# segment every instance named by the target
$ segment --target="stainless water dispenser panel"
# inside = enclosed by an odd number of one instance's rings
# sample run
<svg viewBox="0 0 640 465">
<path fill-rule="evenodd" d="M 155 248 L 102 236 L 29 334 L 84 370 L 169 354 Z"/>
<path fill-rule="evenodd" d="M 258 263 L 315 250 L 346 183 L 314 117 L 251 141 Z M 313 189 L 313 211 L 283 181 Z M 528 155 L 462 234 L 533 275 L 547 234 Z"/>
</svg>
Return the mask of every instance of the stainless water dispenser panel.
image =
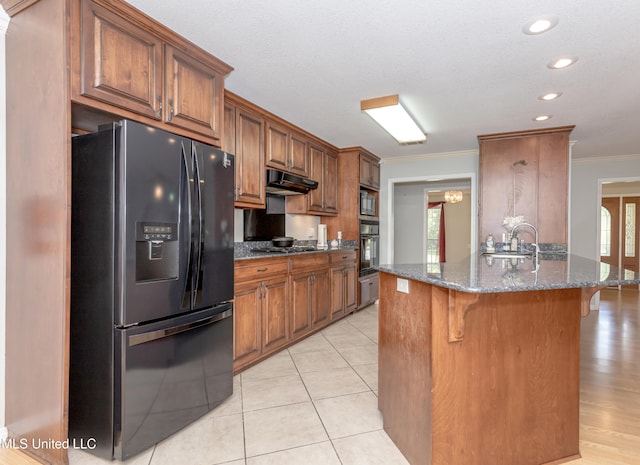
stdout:
<svg viewBox="0 0 640 465">
<path fill-rule="evenodd" d="M 177 223 L 136 222 L 136 282 L 155 280 L 172 279 L 177 279 L 179 265 L 177 233 Z"/>
</svg>

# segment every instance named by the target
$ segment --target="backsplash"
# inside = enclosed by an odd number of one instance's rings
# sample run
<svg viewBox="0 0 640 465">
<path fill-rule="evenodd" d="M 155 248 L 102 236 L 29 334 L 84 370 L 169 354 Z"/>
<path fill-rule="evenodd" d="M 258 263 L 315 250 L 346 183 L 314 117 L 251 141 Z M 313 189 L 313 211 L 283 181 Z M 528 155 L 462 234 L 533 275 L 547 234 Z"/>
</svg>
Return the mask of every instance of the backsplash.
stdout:
<svg viewBox="0 0 640 465">
<path fill-rule="evenodd" d="M 251 250 L 254 249 L 271 247 L 273 245 L 271 241 L 251 241 L 245 242 L 242 241 L 234 243 L 234 255 L 235 259 L 243 258 L 252 256 Z M 357 247 L 357 241 L 353 240 L 343 240 L 341 247 L 335 249 L 330 247 L 326 251 L 345 249 L 352 250 Z M 317 242 L 316 240 L 294 240 L 294 246 L 304 246 L 306 245 L 315 246 Z"/>
<path fill-rule="evenodd" d="M 285 228 L 286 236 L 293 237 L 298 240 L 309 240 L 309 232 L 313 230 L 312 240 L 317 240 L 317 227 L 320 222 L 320 216 L 290 214 L 286 214 L 285 219 Z M 234 211 L 234 242 L 244 242 L 244 217 L 243 210 L 236 208 Z"/>
<path fill-rule="evenodd" d="M 561 243 L 539 243 L 540 248 L 540 252 L 553 253 L 567 253 L 567 244 Z M 508 245 L 510 249 L 510 244 L 505 243 L 501 242 L 495 242 L 495 252 L 504 252 L 507 245 Z M 480 253 L 486 253 L 486 243 L 482 242 L 480 248 Z M 532 244 L 528 243 L 524 243 L 526 251 L 532 251 L 533 249 Z"/>
</svg>

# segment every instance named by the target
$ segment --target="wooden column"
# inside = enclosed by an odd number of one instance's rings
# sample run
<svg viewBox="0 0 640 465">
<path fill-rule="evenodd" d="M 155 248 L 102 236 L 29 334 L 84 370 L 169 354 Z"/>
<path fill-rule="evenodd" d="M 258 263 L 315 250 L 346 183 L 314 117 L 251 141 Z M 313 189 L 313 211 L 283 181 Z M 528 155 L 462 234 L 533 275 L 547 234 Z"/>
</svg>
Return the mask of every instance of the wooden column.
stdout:
<svg viewBox="0 0 640 465">
<path fill-rule="evenodd" d="M 66 450 L 60 447 L 38 448 L 40 441 L 64 441 L 67 437 L 69 268 L 70 182 L 70 102 L 67 89 L 67 2 L 55 0 L 42 0 L 38 2 L 23 2 L 24 9 L 8 9 L 11 19 L 6 37 L 7 119 L 7 273 L 6 324 L 6 423 L 11 437 L 27 439 L 28 453 L 50 463 L 61 464 L 68 462 Z M 10 7 L 17 2 L 10 1 L 3 4 Z"/>
</svg>

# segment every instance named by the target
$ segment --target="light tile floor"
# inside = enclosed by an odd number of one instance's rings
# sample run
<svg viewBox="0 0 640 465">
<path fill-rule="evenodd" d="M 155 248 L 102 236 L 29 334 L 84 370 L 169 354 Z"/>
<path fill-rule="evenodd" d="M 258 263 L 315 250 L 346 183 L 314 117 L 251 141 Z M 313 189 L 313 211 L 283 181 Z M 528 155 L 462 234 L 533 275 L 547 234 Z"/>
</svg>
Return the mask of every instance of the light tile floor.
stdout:
<svg viewBox="0 0 640 465">
<path fill-rule="evenodd" d="M 234 377 L 234 394 L 218 408 L 181 431 L 125 463 L 129 465 L 215 465 L 219 464 L 238 465 L 404 465 L 408 463 L 382 429 L 382 417 L 377 408 L 377 304 L 353 314 Z M 79 450 L 69 450 L 70 465 L 97 465 L 119 463 L 104 461 Z"/>
</svg>

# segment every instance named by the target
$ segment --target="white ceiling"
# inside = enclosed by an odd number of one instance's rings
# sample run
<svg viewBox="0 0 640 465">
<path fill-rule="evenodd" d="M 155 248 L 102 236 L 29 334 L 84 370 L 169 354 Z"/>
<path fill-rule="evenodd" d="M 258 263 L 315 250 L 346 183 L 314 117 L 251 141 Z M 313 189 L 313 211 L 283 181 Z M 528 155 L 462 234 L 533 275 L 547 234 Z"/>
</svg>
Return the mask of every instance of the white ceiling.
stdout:
<svg viewBox="0 0 640 465">
<path fill-rule="evenodd" d="M 556 126 L 577 125 L 572 134 L 574 158 L 640 154 L 640 0 L 488 0 L 318 0 L 311 2 L 296 0 L 128 0 L 132 4 L 235 68 L 226 81 L 226 88 L 339 147 L 362 145 L 383 158 L 478 149 L 476 135 Z M 396 94 L 430 136 L 424 145 L 400 146 L 359 109 L 359 100 Z M 544 15 L 557 16 L 559 25 L 545 34 L 533 36 L 521 33 L 525 23 Z M 566 55 L 579 57 L 578 63 L 567 69 L 551 70 L 545 66 L 554 58 Z M 564 93 L 557 101 L 543 102 L 537 97 L 551 91 Z M 532 118 L 541 114 L 554 115 L 547 123 L 534 122 Z"/>
</svg>

